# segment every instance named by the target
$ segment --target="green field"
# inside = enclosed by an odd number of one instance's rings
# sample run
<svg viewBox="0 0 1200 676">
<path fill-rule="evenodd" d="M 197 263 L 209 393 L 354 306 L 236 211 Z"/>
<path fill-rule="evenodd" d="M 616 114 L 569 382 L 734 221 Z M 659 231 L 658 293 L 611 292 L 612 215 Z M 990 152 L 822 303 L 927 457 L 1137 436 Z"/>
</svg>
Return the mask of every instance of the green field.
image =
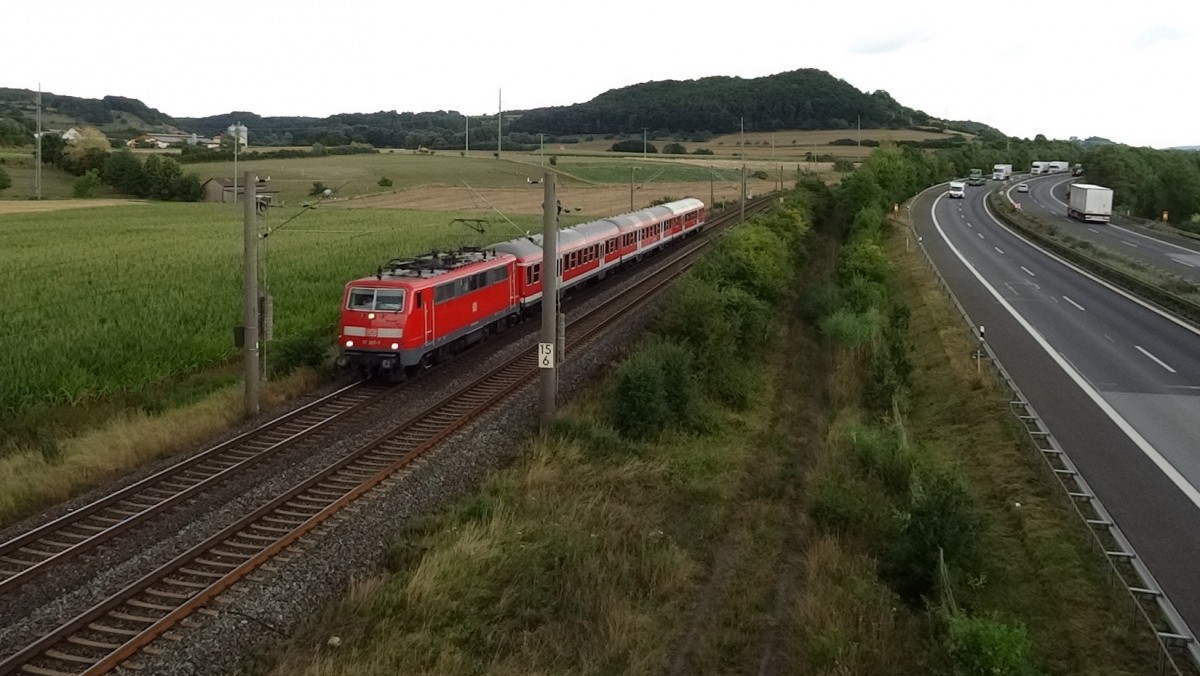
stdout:
<svg viewBox="0 0 1200 676">
<path fill-rule="evenodd" d="M 242 230 L 240 210 L 231 205 L 193 204 L 146 204 L 32 214 L 0 215 L 0 288 L 0 374 L 0 421 L 33 408 L 128 391 L 183 374 L 198 372 L 234 355 L 232 327 L 240 323 Z M 263 256 L 265 277 L 274 296 L 276 339 L 306 335 L 327 336 L 337 317 L 338 297 L 345 281 L 371 272 L 388 258 L 465 244 L 480 244 L 512 237 L 515 229 L 506 224 L 482 236 L 449 220 L 457 214 L 386 210 L 335 210 L 318 208 L 305 213 L 266 240 Z M 272 209 L 269 220 L 276 227 L 298 209 Z M 520 229 L 537 229 L 541 218 L 513 216 Z"/>
</svg>

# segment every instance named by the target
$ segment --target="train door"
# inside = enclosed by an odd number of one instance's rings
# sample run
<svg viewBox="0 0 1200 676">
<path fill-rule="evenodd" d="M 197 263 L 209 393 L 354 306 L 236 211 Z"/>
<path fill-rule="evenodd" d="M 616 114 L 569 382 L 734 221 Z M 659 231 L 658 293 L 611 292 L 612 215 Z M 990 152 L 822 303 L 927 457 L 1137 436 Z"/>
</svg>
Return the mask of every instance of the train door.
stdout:
<svg viewBox="0 0 1200 676">
<path fill-rule="evenodd" d="M 432 287 L 420 290 L 424 325 L 424 331 L 423 344 L 428 345 L 433 341 L 435 333 L 434 331 L 435 311 L 434 296 Z"/>
</svg>

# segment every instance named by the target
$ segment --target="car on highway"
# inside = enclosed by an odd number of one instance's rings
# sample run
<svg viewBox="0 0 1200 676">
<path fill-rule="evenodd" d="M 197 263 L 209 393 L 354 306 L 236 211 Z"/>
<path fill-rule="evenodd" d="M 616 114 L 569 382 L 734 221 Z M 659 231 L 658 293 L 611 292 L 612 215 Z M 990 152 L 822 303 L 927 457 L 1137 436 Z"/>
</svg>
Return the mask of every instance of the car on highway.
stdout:
<svg viewBox="0 0 1200 676">
<path fill-rule="evenodd" d="M 1020 193 L 1029 193 L 1029 187 L 1027 183 L 1021 183 L 1016 186 L 1016 191 Z"/>
</svg>

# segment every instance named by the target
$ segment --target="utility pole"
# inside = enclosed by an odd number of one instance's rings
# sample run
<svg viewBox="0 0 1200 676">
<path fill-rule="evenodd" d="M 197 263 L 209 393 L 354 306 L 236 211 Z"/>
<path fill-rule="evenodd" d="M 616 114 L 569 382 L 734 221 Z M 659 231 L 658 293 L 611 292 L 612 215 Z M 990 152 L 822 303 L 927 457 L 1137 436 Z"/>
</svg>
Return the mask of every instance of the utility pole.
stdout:
<svg viewBox="0 0 1200 676">
<path fill-rule="evenodd" d="M 861 149 L 861 114 L 857 118 L 857 146 Z"/>
<path fill-rule="evenodd" d="M 502 148 L 502 88 L 498 92 L 498 104 L 497 127 L 497 158 L 499 158 Z"/>
<path fill-rule="evenodd" d="M 42 98 L 41 86 L 39 81 L 38 87 L 37 102 L 36 125 L 37 129 L 36 138 L 36 158 L 35 179 L 36 199 L 40 201 L 42 190 L 42 127 L 41 120 Z"/>
<path fill-rule="evenodd" d="M 714 170 L 711 164 L 709 168 L 710 172 L 710 196 L 709 209 L 714 208 L 715 202 L 715 195 Z"/>
<path fill-rule="evenodd" d="M 630 206 L 629 210 L 630 212 L 634 211 L 634 172 L 636 172 L 638 168 L 636 167 L 631 167 L 630 182 Z"/>
<path fill-rule="evenodd" d="M 544 168 L 544 134 L 539 132 L 540 157 L 540 166 Z"/>
<path fill-rule="evenodd" d="M 260 381 L 259 368 L 258 287 L 257 253 L 258 239 L 254 177 L 251 171 L 246 171 L 244 177 L 244 245 L 243 356 L 245 387 L 245 408 L 248 416 L 256 416 L 259 412 L 259 387 Z"/>
<path fill-rule="evenodd" d="M 544 192 L 543 217 L 542 298 L 541 306 L 542 320 L 537 359 L 540 370 L 541 394 L 540 429 L 544 435 L 554 419 L 556 405 L 558 361 L 561 357 L 560 350 L 556 349 L 558 341 L 558 330 L 556 326 L 558 315 L 558 281 L 557 260 L 558 214 L 554 172 L 545 172 L 543 176 Z"/>
<path fill-rule="evenodd" d="M 643 127 L 643 159 L 646 160 L 647 158 L 647 129 Z"/>
<path fill-rule="evenodd" d="M 745 218 L 746 182 L 746 152 L 744 138 L 744 116 L 740 121 L 741 146 L 742 150 L 741 154 L 743 162 L 742 166 L 741 177 L 740 212 L 740 222 L 744 222 Z"/>
<path fill-rule="evenodd" d="M 469 155 L 469 115 L 464 115 L 465 123 L 465 141 L 464 154 Z"/>
</svg>

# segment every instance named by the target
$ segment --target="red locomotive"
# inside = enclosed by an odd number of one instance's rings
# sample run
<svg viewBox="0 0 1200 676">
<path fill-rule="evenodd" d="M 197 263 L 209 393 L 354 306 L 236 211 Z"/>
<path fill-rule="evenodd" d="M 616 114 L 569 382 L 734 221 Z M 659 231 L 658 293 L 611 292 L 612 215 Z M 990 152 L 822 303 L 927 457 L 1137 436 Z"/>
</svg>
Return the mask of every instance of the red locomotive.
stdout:
<svg viewBox="0 0 1200 676">
<path fill-rule="evenodd" d="M 486 333 L 502 331 L 541 303 L 542 236 L 536 235 L 498 243 L 491 249 L 477 249 L 392 260 L 373 276 L 352 281 L 345 286 L 339 333 L 340 356 L 337 363 L 342 369 L 380 376 L 427 367 L 451 353 L 482 339 Z M 703 228 L 706 210 L 702 201 L 690 198 L 560 230 L 558 238 L 559 270 L 564 290 L 588 280 L 603 277 L 631 260 L 638 260 L 672 240 Z"/>
</svg>

